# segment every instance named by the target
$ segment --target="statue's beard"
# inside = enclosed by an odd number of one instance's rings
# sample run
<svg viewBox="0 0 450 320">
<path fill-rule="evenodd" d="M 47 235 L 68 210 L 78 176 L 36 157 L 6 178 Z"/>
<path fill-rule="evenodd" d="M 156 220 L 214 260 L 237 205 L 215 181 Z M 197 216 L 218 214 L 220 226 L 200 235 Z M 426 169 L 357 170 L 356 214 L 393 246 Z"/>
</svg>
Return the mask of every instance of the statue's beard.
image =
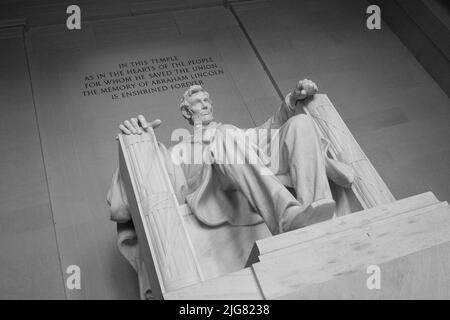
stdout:
<svg viewBox="0 0 450 320">
<path fill-rule="evenodd" d="M 214 120 L 213 114 L 212 111 L 209 111 L 209 112 L 202 114 L 201 114 L 196 117 L 194 117 L 193 124 L 194 125 L 207 125 Z"/>
</svg>

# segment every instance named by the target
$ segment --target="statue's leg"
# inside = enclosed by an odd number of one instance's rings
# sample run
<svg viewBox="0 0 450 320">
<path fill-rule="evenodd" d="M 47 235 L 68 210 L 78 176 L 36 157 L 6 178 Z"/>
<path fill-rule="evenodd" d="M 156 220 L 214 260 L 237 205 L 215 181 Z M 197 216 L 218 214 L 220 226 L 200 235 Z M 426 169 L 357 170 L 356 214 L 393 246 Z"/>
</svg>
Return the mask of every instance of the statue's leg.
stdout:
<svg viewBox="0 0 450 320">
<path fill-rule="evenodd" d="M 216 136 L 212 150 L 214 161 L 213 166 L 222 174 L 227 177 L 236 188 L 242 192 L 251 204 L 263 218 L 272 234 L 277 234 L 284 231 L 281 225 L 281 217 L 287 212 L 291 210 L 298 212 L 300 208 L 300 204 L 276 177 L 272 174 L 267 174 L 267 168 L 257 154 L 255 146 L 250 145 L 239 130 L 233 132 L 231 127 L 223 126 L 220 130 L 220 134 Z"/>
<path fill-rule="evenodd" d="M 308 224 L 319 222 L 331 218 L 334 210 L 334 203 L 331 192 L 326 173 L 323 150 L 311 119 L 305 114 L 299 114 L 290 118 L 279 130 L 279 161 L 277 174 L 282 173 L 289 173 L 295 191 L 297 199 L 301 206 L 304 213 L 311 216 Z M 290 229 L 300 227 L 297 223 L 304 224 L 303 220 L 298 222 L 288 222 L 293 225 L 286 228 Z M 286 221 L 297 220 L 292 217 L 284 217 Z"/>
</svg>

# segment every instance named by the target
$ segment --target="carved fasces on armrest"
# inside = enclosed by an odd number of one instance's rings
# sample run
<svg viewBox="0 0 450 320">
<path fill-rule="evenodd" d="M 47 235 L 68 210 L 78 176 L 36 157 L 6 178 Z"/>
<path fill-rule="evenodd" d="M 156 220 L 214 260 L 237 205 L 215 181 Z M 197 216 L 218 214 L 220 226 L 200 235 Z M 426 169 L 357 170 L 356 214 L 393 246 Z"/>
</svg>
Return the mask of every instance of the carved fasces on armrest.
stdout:
<svg viewBox="0 0 450 320">
<path fill-rule="evenodd" d="M 149 271 L 149 279 L 154 278 L 152 285 L 152 290 L 159 286 L 161 298 L 167 292 L 197 283 L 202 281 L 202 275 L 189 237 L 186 231 L 181 213 L 161 154 L 152 129 L 140 135 L 119 135 L 119 140 L 121 160 L 121 173 L 124 177 L 125 186 L 128 198 L 131 204 L 130 209 L 141 247 L 143 257 Z"/>
<path fill-rule="evenodd" d="M 323 94 L 316 94 L 312 100 L 308 102 L 305 108 L 305 112 L 312 117 L 320 136 L 330 141 L 330 146 L 329 151 L 335 160 L 338 154 L 342 155 L 355 172 L 355 179 L 352 185 L 352 189 L 362 206 L 365 209 L 392 202 L 395 198 L 370 162 L 354 138 L 327 96 Z"/>
</svg>

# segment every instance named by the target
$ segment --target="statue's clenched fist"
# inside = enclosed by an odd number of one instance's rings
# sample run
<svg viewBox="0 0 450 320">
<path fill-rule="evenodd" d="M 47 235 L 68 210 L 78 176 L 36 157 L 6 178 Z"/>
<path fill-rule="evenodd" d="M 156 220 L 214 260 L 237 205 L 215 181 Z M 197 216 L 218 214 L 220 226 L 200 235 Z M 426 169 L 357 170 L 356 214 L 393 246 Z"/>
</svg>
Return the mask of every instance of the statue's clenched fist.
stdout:
<svg viewBox="0 0 450 320">
<path fill-rule="evenodd" d="M 157 119 L 149 123 L 147 121 L 143 115 L 140 115 L 136 118 L 132 118 L 129 120 L 125 120 L 121 125 L 120 123 L 119 128 L 122 134 L 130 135 L 131 134 L 141 134 L 145 131 L 147 131 L 150 127 L 154 129 L 160 126 L 162 120 L 158 119 Z"/>
<path fill-rule="evenodd" d="M 316 84 L 312 81 L 308 79 L 303 79 L 298 82 L 295 89 L 294 90 L 291 94 L 290 99 L 291 104 L 293 107 L 298 100 L 303 100 L 308 97 L 312 96 L 318 92 L 318 88 Z"/>
</svg>

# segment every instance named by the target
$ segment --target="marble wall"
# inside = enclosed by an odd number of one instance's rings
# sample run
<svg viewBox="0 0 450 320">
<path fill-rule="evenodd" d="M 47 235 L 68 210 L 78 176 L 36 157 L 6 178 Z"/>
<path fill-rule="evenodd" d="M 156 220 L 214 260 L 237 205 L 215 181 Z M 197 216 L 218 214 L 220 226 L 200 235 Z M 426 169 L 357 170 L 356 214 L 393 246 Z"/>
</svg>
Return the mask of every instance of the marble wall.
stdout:
<svg viewBox="0 0 450 320">
<path fill-rule="evenodd" d="M 0 29 L 0 132 L 1 136 L 0 147 L 0 266 L 0 299 L 65 299 L 60 257 L 57 245 L 50 199 L 48 194 L 46 174 L 39 135 L 39 129 L 36 117 L 24 43 L 22 27 Z"/>
</svg>

